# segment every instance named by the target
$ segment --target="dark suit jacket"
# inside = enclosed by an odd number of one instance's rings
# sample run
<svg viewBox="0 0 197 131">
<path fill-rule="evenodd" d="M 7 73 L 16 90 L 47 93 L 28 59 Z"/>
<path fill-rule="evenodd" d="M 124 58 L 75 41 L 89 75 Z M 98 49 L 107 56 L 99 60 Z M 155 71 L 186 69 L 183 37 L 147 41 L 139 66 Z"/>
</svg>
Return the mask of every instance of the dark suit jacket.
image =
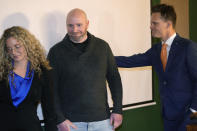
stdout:
<svg viewBox="0 0 197 131">
<path fill-rule="evenodd" d="M 160 94 L 161 101 L 162 103 L 163 115 L 166 119 L 170 120 L 174 120 L 183 119 L 185 114 L 188 113 L 190 107 L 191 108 L 197 110 L 197 44 L 189 40 L 182 38 L 178 35 L 177 35 L 174 40 L 171 46 L 166 67 L 165 73 L 162 68 L 162 64 L 160 58 L 161 47 L 161 43 L 156 44 L 150 49 L 146 52 L 142 54 L 139 54 L 128 57 L 120 56 L 116 57 L 116 60 L 119 67 L 131 67 L 148 66 L 152 66 L 156 71 L 159 78 Z"/>
<path fill-rule="evenodd" d="M 30 90 L 24 101 L 17 107 L 13 106 L 10 91 L 9 85 L 7 80 L 1 81 L 0 82 L 0 130 L 5 131 L 42 131 L 41 125 L 39 120 L 37 116 L 37 106 L 40 101 L 41 101 L 42 106 L 43 110 L 43 114 L 45 118 L 45 131 L 53 131 L 57 128 L 56 127 L 54 123 L 55 118 L 55 114 L 53 112 L 52 90 L 51 85 L 53 84 L 49 84 L 51 81 L 49 75 L 49 71 L 43 70 L 43 72 L 40 78 L 39 78 L 37 73 L 34 74 L 34 76 Z"/>
</svg>

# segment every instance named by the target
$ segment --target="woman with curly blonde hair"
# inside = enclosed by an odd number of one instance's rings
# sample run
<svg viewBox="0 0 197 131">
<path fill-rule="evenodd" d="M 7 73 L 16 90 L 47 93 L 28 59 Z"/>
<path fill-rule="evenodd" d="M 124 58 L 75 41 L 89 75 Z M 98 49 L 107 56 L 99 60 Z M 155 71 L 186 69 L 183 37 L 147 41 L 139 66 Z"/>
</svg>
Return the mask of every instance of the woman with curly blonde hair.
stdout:
<svg viewBox="0 0 197 131">
<path fill-rule="evenodd" d="M 41 102 L 43 113 L 45 120 L 45 131 L 55 131 L 56 127 L 54 122 L 55 116 L 53 107 L 52 82 L 50 75 L 50 67 L 45 55 L 45 52 L 40 43 L 29 31 L 23 28 L 18 26 L 14 26 L 4 31 L 4 32 L 0 40 L 0 117 L 0 129 L 4 131 L 11 131 L 9 130 L 18 131 L 42 131 L 42 130 L 37 114 L 37 107 L 39 102 Z"/>
</svg>

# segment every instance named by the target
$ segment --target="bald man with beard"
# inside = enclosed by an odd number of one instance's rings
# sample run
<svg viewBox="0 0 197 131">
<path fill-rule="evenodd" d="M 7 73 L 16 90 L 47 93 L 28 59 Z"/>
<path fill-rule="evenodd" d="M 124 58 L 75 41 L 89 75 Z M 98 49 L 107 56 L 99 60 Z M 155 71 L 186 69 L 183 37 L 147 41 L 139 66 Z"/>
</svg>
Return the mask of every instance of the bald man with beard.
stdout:
<svg viewBox="0 0 197 131">
<path fill-rule="evenodd" d="M 88 28 L 89 22 L 86 14 L 83 10 L 79 9 L 73 9 L 68 13 L 66 21 L 67 29 L 67 34 L 63 40 L 52 47 L 49 52 L 48 57 L 50 64 L 53 68 L 54 83 L 55 93 L 55 107 L 57 115 L 57 126 L 59 131 L 112 131 L 121 125 L 122 121 L 122 85 L 120 77 L 115 61 L 114 57 L 108 43 L 101 39 L 96 37 L 88 32 Z M 107 95 L 106 80 L 108 83 L 109 87 L 112 97 L 113 103 L 113 107 L 112 111 L 110 111 L 107 99 Z"/>
</svg>

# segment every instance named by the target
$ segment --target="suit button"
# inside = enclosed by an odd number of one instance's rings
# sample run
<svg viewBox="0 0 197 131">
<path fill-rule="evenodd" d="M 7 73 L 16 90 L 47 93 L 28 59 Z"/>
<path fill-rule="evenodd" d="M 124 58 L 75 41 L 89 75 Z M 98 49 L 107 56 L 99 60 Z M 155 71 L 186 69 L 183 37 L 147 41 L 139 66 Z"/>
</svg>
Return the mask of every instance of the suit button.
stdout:
<svg viewBox="0 0 197 131">
<path fill-rule="evenodd" d="M 164 80 L 163 85 L 167 85 L 167 82 L 165 81 Z"/>
</svg>

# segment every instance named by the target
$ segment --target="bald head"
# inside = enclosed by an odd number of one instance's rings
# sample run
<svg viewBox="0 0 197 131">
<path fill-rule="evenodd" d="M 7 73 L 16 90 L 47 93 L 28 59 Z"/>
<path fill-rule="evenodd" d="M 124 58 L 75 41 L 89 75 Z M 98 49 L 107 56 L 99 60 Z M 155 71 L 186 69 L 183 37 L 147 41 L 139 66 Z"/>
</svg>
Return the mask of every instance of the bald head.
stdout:
<svg viewBox="0 0 197 131">
<path fill-rule="evenodd" d="M 67 16 L 67 20 L 65 21 L 67 21 L 72 18 L 75 17 L 79 17 L 83 18 L 87 23 L 88 21 L 87 16 L 85 12 L 82 10 L 78 8 L 74 8 L 76 9 L 73 9 L 69 12 Z"/>
<path fill-rule="evenodd" d="M 66 22 L 67 26 L 67 30 L 70 40 L 76 43 L 81 43 L 87 39 L 87 31 L 89 23 L 88 19 L 87 18 L 86 13 L 82 10 L 77 8 L 72 10 L 68 13 Z"/>
</svg>

